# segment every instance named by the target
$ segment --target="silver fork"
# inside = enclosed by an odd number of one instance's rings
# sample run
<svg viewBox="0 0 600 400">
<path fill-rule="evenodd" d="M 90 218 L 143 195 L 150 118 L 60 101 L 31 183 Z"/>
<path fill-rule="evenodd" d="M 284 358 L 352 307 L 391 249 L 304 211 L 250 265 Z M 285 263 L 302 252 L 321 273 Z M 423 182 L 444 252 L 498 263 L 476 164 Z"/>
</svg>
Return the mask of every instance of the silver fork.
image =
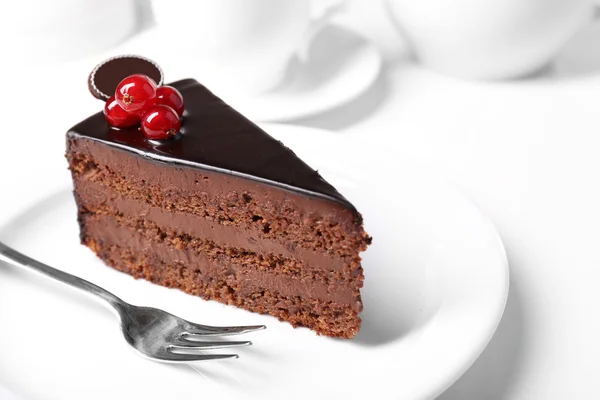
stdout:
<svg viewBox="0 0 600 400">
<path fill-rule="evenodd" d="M 236 335 L 266 329 L 264 325 L 251 326 L 219 327 L 202 325 L 193 323 L 156 308 L 142 307 L 135 306 L 125 302 L 106 290 L 90 282 L 39 262 L 11 248 L 0 242 L 0 260 L 16 266 L 27 268 L 93 295 L 107 302 L 118 313 L 122 332 L 126 341 L 141 355 L 156 361 L 175 363 L 234 358 L 238 358 L 237 354 L 203 354 L 207 350 L 220 349 L 250 345 L 251 341 L 207 341 L 202 339 L 220 336 Z"/>
</svg>

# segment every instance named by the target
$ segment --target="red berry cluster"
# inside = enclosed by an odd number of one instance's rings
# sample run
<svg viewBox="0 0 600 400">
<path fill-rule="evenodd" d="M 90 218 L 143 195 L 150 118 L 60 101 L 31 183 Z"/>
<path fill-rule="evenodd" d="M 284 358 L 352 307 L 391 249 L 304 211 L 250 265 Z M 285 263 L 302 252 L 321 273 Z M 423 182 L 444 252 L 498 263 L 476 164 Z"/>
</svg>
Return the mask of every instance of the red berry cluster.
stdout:
<svg viewBox="0 0 600 400">
<path fill-rule="evenodd" d="M 170 86 L 157 87 L 156 83 L 146 75 L 136 74 L 123 79 L 116 88 L 115 95 L 107 100 L 104 110 L 104 114 L 109 124 L 115 127 L 124 128 L 141 124 L 141 130 L 148 139 L 167 139 L 176 135 L 180 128 L 180 119 L 184 110 L 183 97 L 178 90 Z"/>
</svg>

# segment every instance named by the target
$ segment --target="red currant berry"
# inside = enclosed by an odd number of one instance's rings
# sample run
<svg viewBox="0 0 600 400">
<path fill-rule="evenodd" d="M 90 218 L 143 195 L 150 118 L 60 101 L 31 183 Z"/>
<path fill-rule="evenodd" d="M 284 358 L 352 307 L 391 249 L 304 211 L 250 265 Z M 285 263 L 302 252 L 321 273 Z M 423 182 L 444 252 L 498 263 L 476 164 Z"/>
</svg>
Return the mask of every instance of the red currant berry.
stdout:
<svg viewBox="0 0 600 400">
<path fill-rule="evenodd" d="M 142 118 L 141 128 L 146 138 L 156 140 L 167 139 L 175 136 L 180 128 L 180 119 L 175 110 L 168 106 L 162 105 L 154 105 L 148 109 Z"/>
<path fill-rule="evenodd" d="M 139 74 L 134 74 L 123 79 L 116 88 L 115 97 L 120 106 L 126 111 L 130 113 L 136 113 L 139 115 L 143 115 L 145 110 L 154 104 L 156 97 L 157 84 L 152 79 L 145 75 Z"/>
<path fill-rule="evenodd" d="M 156 100 L 155 104 L 159 104 L 168 106 L 174 109 L 180 117 L 183 115 L 184 107 L 184 102 L 183 97 L 179 91 L 173 87 L 169 86 L 162 86 L 157 89 L 156 96 Z"/>
<path fill-rule="evenodd" d="M 119 105 L 114 96 L 111 96 L 106 102 L 104 109 L 104 114 L 106 119 L 110 125 L 115 127 L 122 128 L 130 127 L 135 125 L 140 122 L 139 116 L 127 112 Z"/>
</svg>

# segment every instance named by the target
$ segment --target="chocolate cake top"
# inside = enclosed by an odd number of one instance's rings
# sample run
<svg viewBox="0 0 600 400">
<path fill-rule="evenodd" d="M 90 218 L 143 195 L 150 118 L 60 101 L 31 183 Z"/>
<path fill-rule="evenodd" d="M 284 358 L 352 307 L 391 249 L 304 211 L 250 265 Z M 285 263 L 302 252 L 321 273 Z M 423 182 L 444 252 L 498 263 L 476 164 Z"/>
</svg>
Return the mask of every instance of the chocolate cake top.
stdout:
<svg viewBox="0 0 600 400">
<path fill-rule="evenodd" d="M 170 84 L 182 93 L 186 107 L 180 133 L 176 139 L 157 142 L 147 140 L 137 127 L 122 129 L 110 127 L 101 111 L 74 126 L 68 133 L 68 137 L 83 137 L 136 153 L 145 157 L 164 162 L 179 164 L 231 174 L 273 185 L 310 196 L 325 198 L 342 204 L 354 212 L 360 217 L 353 205 L 315 171 L 300 159 L 288 148 L 229 106 L 205 87 L 193 79 L 186 79 Z"/>
</svg>

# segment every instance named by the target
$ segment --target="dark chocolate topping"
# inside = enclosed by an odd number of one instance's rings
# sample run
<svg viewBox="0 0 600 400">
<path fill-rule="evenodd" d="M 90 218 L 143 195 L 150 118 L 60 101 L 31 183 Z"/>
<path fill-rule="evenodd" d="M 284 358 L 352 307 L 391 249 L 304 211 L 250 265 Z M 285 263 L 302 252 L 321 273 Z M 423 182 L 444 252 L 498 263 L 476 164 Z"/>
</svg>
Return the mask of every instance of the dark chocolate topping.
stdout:
<svg viewBox="0 0 600 400">
<path fill-rule="evenodd" d="M 127 77 L 134 74 L 143 74 L 148 76 L 154 80 L 159 86 L 162 85 L 164 80 L 162 71 L 158 65 L 153 61 L 140 56 L 132 55 L 124 55 L 110 58 L 97 65 L 92 71 L 88 79 L 88 88 L 94 97 L 101 100 L 106 100 L 115 93 L 115 89 L 122 80 Z"/>
<path fill-rule="evenodd" d="M 186 79 L 171 84 L 182 93 L 186 106 L 180 135 L 177 139 L 154 142 L 146 140 L 140 130 L 136 127 L 124 129 L 113 128 L 107 123 L 102 112 L 96 114 L 76 125 L 67 133 L 71 137 L 82 137 L 102 142 L 159 161 L 173 163 L 230 174 L 258 181 L 310 196 L 314 196 L 331 200 L 342 204 L 357 214 L 358 221 L 360 217 L 355 208 L 332 186 L 323 179 L 320 175 L 301 160 L 289 149 L 225 103 L 206 88 L 193 79 Z"/>
</svg>

